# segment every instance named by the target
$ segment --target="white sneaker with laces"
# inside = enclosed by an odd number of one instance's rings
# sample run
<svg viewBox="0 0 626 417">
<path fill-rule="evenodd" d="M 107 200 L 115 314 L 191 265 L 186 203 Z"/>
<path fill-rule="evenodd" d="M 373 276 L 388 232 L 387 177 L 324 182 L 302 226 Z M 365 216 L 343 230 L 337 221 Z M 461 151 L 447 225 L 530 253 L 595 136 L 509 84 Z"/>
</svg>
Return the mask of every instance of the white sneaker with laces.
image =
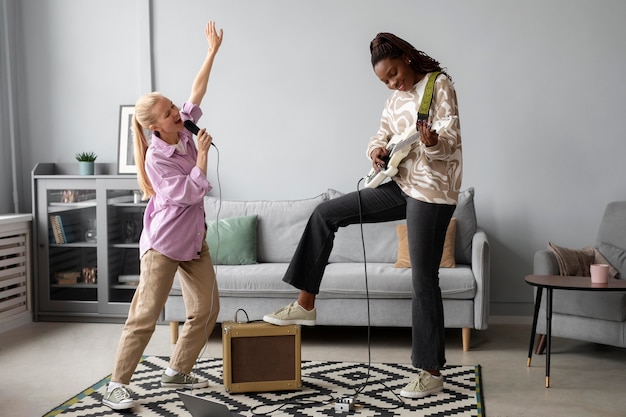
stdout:
<svg viewBox="0 0 626 417">
<path fill-rule="evenodd" d="M 315 308 L 309 311 L 300 306 L 296 301 L 282 308 L 271 314 L 266 315 L 263 317 L 263 321 L 276 325 L 283 326 L 295 324 L 298 325 L 311 326 L 315 326 L 316 322 L 316 312 Z"/>
<path fill-rule="evenodd" d="M 125 386 L 117 386 L 112 391 L 108 391 L 108 387 L 105 388 L 105 392 L 102 399 L 103 404 L 115 410 L 125 410 L 133 408 L 135 404 L 132 398 L 132 393 L 130 389 Z"/>
<path fill-rule="evenodd" d="M 170 376 L 165 373 L 163 373 L 161 381 L 161 387 L 175 388 L 184 389 L 182 388 L 190 389 L 194 389 L 207 387 L 209 384 L 208 379 L 200 377 L 195 377 L 187 374 L 179 373 L 173 376 Z"/>
<path fill-rule="evenodd" d="M 421 398 L 443 391 L 443 376 L 436 378 L 432 376 L 429 372 L 421 370 L 416 378 L 410 382 L 401 390 L 400 395 L 409 398 Z"/>
</svg>

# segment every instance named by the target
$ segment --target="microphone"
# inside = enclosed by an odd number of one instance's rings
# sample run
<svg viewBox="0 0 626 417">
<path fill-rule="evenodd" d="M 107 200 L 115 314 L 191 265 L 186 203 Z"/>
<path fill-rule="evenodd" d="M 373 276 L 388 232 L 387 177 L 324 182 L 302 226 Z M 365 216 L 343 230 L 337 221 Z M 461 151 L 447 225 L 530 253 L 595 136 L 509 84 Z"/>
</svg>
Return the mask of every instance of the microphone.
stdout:
<svg viewBox="0 0 626 417">
<path fill-rule="evenodd" d="M 193 134 L 197 136 L 200 130 L 200 128 L 191 120 L 189 119 L 184 121 L 184 127 L 188 130 Z M 210 144 L 213 146 L 215 146 L 213 142 Z"/>
</svg>

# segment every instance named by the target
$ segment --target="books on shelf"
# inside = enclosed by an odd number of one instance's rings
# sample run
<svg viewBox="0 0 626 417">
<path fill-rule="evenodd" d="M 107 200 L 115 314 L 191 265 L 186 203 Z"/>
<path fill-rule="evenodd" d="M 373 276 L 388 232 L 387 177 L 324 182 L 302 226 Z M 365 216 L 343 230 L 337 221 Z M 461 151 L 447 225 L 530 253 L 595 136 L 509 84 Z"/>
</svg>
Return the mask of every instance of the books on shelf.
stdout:
<svg viewBox="0 0 626 417">
<path fill-rule="evenodd" d="M 138 285 L 140 279 L 140 275 L 119 275 L 118 278 L 118 283 L 121 284 L 134 285 L 134 286 Z"/>
<path fill-rule="evenodd" d="M 73 230 L 67 228 L 63 223 L 62 217 L 59 215 L 50 215 L 50 223 L 54 239 L 54 243 L 58 244 L 62 244 L 74 242 L 75 238 Z"/>
<path fill-rule="evenodd" d="M 61 285 L 72 285 L 80 283 L 81 272 L 68 271 L 70 272 L 58 272 L 53 275 L 56 284 Z"/>
</svg>

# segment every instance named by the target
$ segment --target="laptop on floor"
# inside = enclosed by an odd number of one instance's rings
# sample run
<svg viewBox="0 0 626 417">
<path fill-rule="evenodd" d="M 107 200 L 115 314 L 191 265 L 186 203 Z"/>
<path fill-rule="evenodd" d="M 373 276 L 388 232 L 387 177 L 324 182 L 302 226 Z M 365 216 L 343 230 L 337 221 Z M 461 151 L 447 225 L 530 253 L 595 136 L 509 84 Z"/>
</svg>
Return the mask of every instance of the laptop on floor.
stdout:
<svg viewBox="0 0 626 417">
<path fill-rule="evenodd" d="M 194 417 L 233 417 L 233 415 L 227 407 L 223 404 L 211 401 L 207 399 L 183 392 L 184 391 L 177 391 L 177 393 L 182 400 L 186 408 L 191 414 Z"/>
</svg>

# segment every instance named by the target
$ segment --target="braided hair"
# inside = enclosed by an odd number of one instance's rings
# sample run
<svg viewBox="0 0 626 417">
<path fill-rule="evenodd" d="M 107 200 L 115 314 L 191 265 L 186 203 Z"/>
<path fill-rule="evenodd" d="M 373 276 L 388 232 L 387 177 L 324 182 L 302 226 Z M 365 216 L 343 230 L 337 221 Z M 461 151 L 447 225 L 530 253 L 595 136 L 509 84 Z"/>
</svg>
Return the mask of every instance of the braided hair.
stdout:
<svg viewBox="0 0 626 417">
<path fill-rule="evenodd" d="M 384 59 L 398 59 L 406 56 L 409 60 L 409 66 L 415 71 L 419 73 L 424 74 L 435 71 L 439 71 L 445 74 L 450 78 L 445 69 L 441 67 L 440 63 L 423 52 L 418 50 L 409 43 L 393 34 L 384 32 L 380 32 L 370 43 L 371 62 L 373 67 L 379 62 Z"/>
</svg>

